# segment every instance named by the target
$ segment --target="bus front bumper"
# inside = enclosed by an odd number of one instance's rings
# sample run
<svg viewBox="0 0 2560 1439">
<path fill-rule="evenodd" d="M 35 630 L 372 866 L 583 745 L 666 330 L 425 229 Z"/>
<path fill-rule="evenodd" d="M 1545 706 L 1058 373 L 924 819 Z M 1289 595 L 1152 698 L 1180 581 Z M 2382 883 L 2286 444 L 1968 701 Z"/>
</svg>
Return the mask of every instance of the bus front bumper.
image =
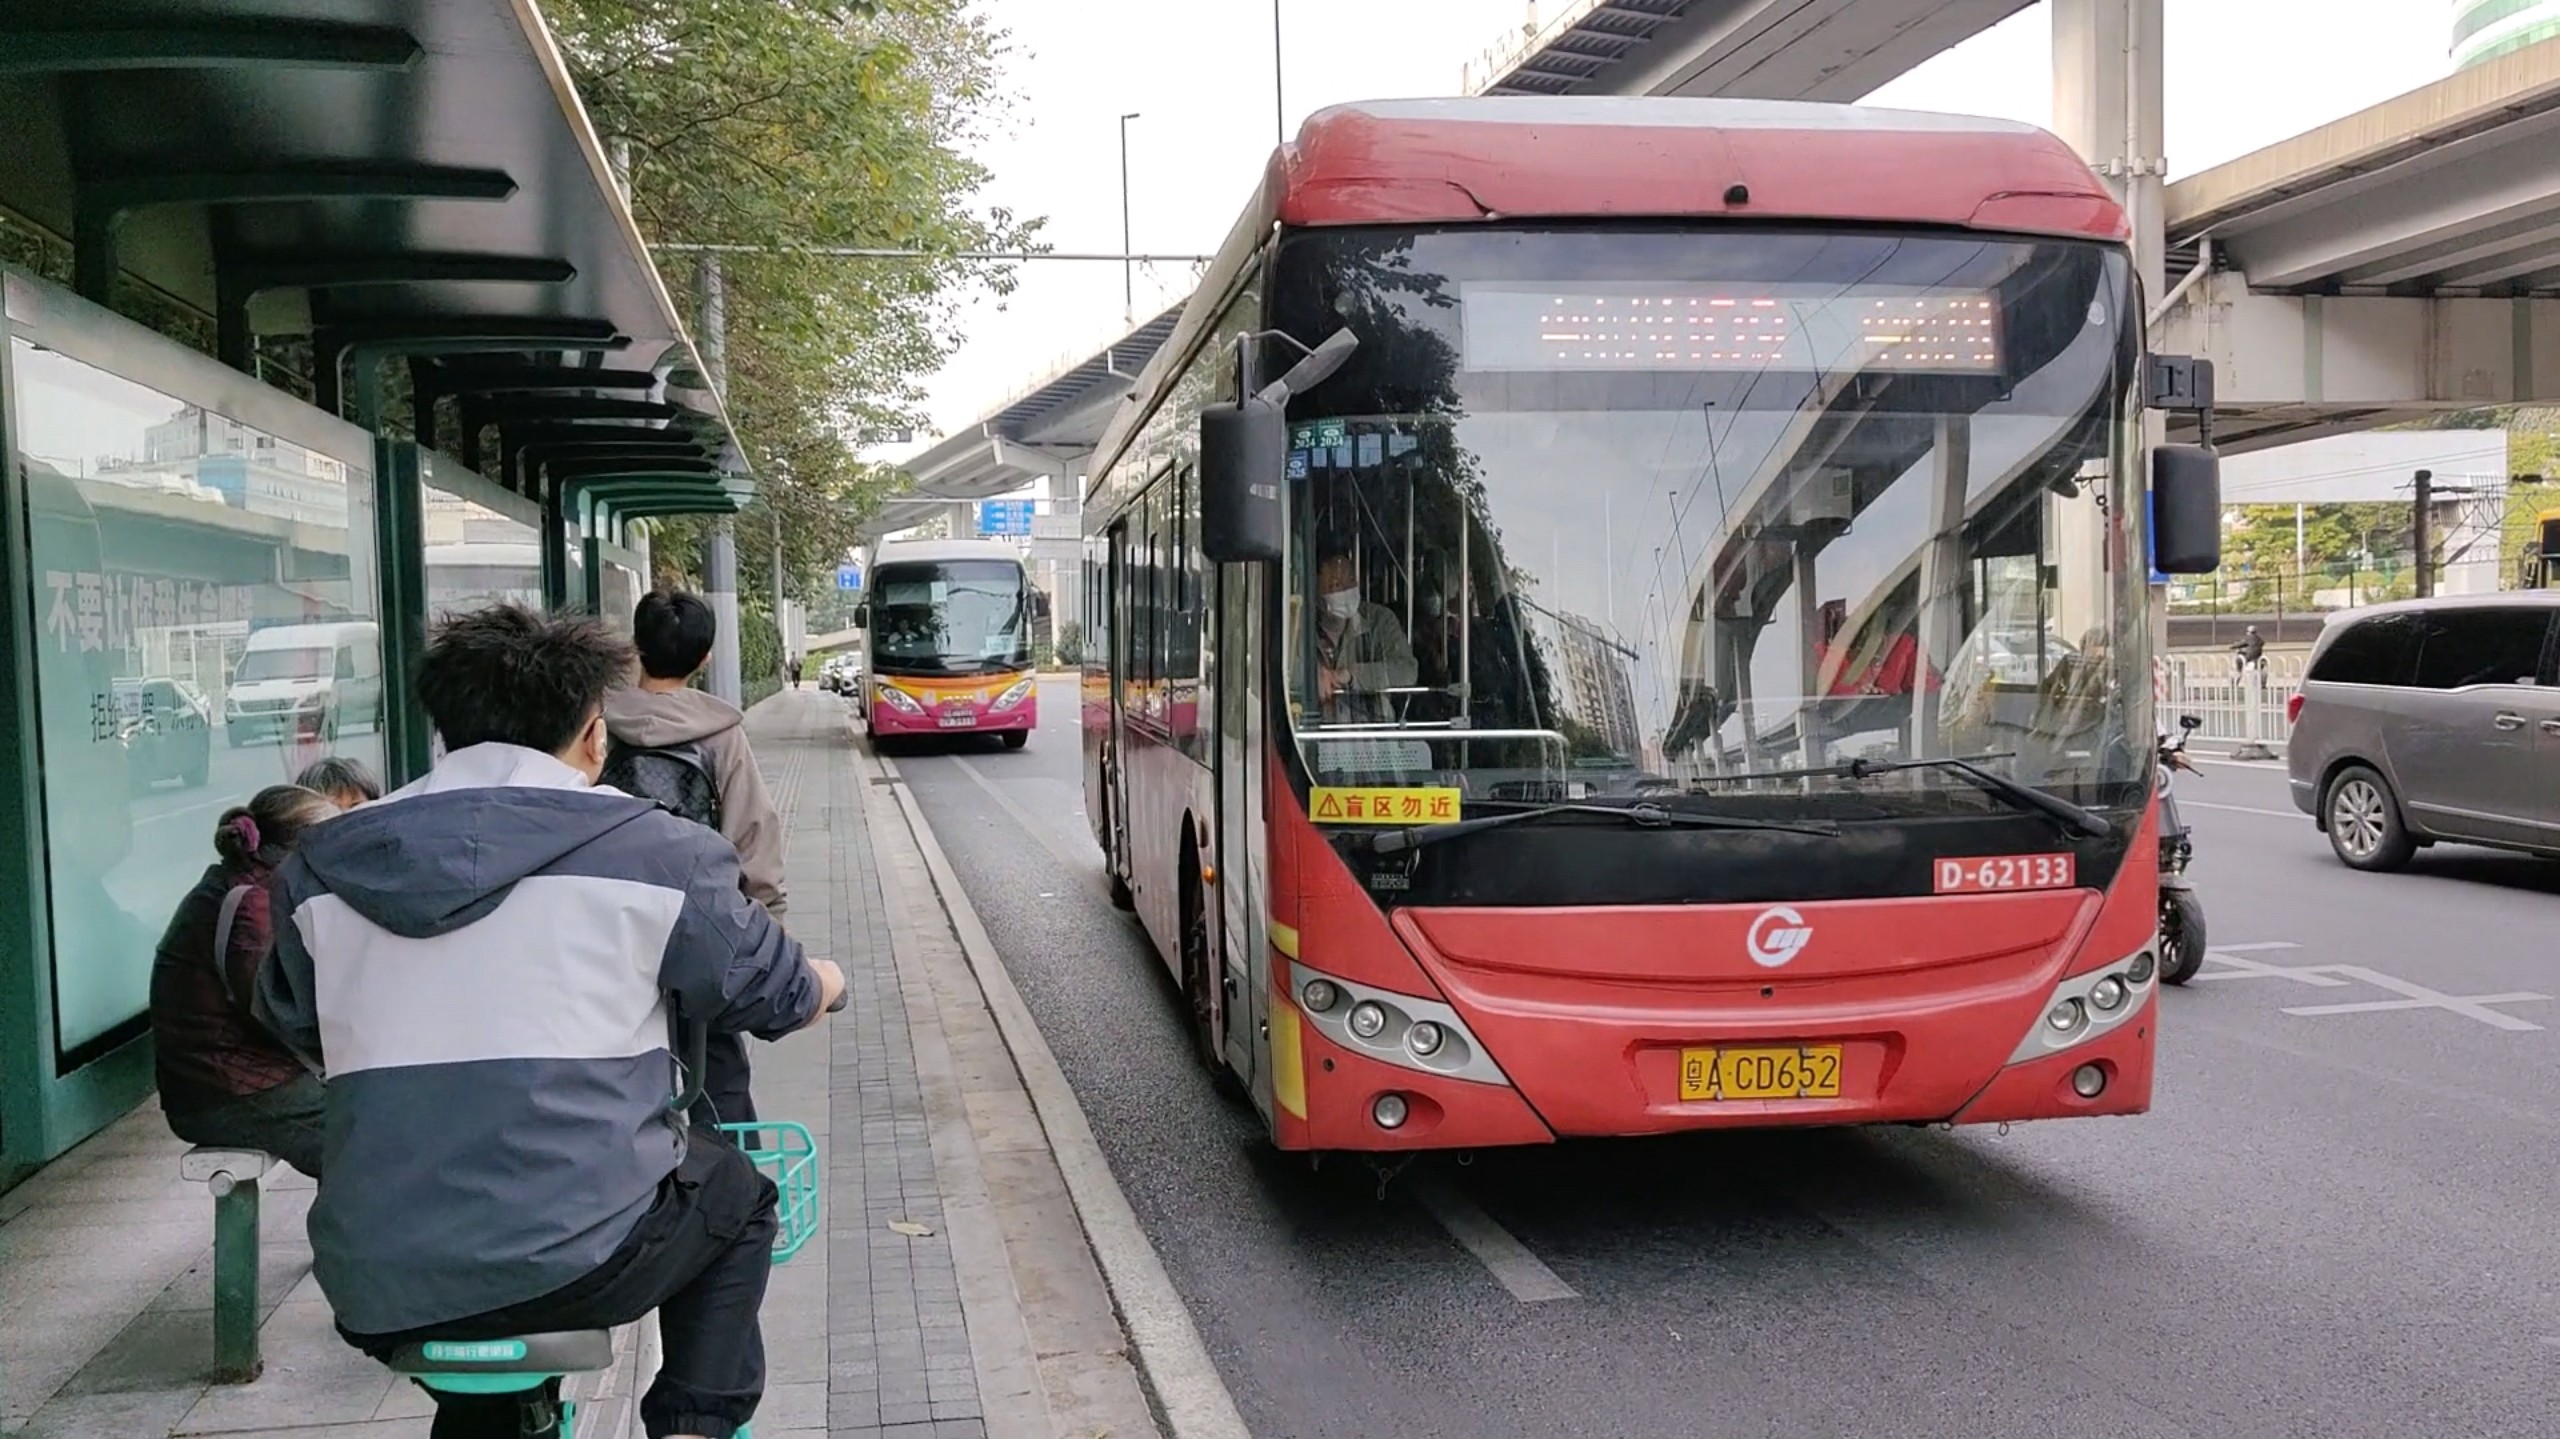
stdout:
<svg viewBox="0 0 2560 1439">
<path fill-rule="evenodd" d="M 1701 994 L 1672 987 L 1561 987 L 1455 964 L 1415 946 L 1445 1000 L 1393 995 L 1290 963 L 1273 1002 L 1295 1044 L 1274 1047 L 1281 1093 L 1296 1097 L 1299 1114 L 1281 1104 L 1281 1147 L 1360 1150 L 1464 1148 L 1726 1128 L 1912 1123 L 1984 1123 L 2145 1112 L 2151 1106 L 2157 982 L 2149 947 L 2096 967 L 2052 961 L 1909 991 L 1771 1002 L 1757 992 Z M 1723 1051 L 1778 1057 L 1819 1055 L 1836 1068 L 1837 1093 L 1778 1097 L 1699 1094 L 1694 1077 Z M 1418 1023 L 1437 1024 L 1436 1065 L 1414 1056 L 1409 1035 Z M 1375 1003 L 1388 1018 L 1366 1038 L 1348 1021 L 1361 1003 Z M 1312 1013 L 1302 998 L 1311 979 L 1332 985 L 1327 1014 Z M 2090 1002 L 2096 984 L 2112 976 L 2120 983 L 2104 1012 Z M 2056 1032 L 2052 1015 L 2076 1013 L 2075 1030 Z"/>
<path fill-rule="evenodd" d="M 1032 731 L 1037 725 L 1037 695 L 1026 695 L 1012 705 L 998 710 L 985 697 L 959 701 L 945 700 L 911 710 L 875 696 L 870 707 L 871 732 L 881 736 L 954 735 Z"/>
</svg>

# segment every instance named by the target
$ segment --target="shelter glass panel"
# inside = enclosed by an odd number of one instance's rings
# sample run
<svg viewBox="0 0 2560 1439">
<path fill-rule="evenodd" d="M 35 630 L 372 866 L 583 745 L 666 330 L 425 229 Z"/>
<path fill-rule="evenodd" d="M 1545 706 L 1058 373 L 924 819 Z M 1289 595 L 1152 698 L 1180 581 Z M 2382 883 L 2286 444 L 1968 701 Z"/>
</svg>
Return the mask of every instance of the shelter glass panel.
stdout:
<svg viewBox="0 0 2560 1439">
<path fill-rule="evenodd" d="M 369 447 L 352 443 L 325 450 L 259 426 L 166 380 L 191 368 L 156 356 L 150 385 L 111 369 L 130 340 L 83 321 L 63 349 L 39 327 L 11 325 L 7 392 L 30 550 L 26 571 L 32 609 L 57 1072 L 67 1072 L 143 1030 L 153 947 L 179 898 L 213 858 L 211 831 L 224 809 L 330 755 L 350 755 L 380 770 L 384 693 Z"/>
</svg>

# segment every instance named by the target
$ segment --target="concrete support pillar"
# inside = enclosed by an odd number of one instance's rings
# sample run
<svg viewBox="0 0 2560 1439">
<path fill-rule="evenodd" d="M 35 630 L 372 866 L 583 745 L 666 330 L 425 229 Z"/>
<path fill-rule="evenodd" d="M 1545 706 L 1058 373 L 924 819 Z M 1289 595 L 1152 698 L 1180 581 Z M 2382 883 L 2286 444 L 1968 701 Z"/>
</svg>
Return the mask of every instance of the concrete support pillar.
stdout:
<svg viewBox="0 0 2560 1439">
<path fill-rule="evenodd" d="M 2164 212 L 2165 158 L 2163 0 L 2053 0 L 2053 110 L 2056 133 L 2088 160 L 2115 191 L 2131 221 L 2134 260 L 2142 297 L 2128 323 L 2140 324 L 2142 314 L 2166 292 Z M 2150 651 L 2157 655 L 2167 648 L 2166 588 L 2153 587 L 2149 609 Z M 2142 458 L 2166 439 L 2166 416 L 2148 412 L 2139 416 Z M 2099 518 L 2085 507 L 2068 507 L 2064 512 L 2092 525 Z M 2064 548 L 2077 549 L 2092 536 L 2056 536 Z M 2147 476 L 2141 476 L 2133 490 L 2147 496 Z"/>
<path fill-rule="evenodd" d="M 717 625 L 714 649 L 705 682 L 709 692 L 734 704 L 742 702 L 737 560 L 732 522 L 725 515 L 712 523 L 704 555 L 705 598 L 714 612 Z M 725 283 L 719 255 L 706 253 L 699 258 L 697 276 L 701 307 L 699 346 L 704 369 L 714 392 L 725 397 Z"/>
</svg>

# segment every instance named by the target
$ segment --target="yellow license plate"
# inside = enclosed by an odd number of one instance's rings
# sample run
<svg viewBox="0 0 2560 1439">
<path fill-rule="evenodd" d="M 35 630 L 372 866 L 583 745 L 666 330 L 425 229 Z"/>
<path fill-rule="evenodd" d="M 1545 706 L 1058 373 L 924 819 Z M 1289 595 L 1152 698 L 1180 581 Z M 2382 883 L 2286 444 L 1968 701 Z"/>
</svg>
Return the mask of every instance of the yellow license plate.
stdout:
<svg viewBox="0 0 2560 1439">
<path fill-rule="evenodd" d="M 1685 1101 L 1761 1099 L 1836 1098 L 1840 1096 L 1841 1047 L 1832 1045 L 1791 1047 L 1694 1048 L 1681 1051 L 1680 1098 Z"/>
</svg>

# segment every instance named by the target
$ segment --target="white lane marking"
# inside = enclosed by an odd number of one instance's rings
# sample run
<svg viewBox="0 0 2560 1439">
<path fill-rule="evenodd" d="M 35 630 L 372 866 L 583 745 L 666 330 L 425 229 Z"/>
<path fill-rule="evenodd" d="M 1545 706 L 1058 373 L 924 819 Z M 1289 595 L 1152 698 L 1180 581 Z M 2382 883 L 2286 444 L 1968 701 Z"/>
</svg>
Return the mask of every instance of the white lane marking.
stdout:
<svg viewBox="0 0 2560 1439">
<path fill-rule="evenodd" d="M 2284 771 L 2289 767 L 2282 761 L 2246 761 L 2214 757 L 2202 754 L 2190 754 L 2190 758 L 2198 763 L 2235 768 Z"/>
<path fill-rule="evenodd" d="M 2192 982 L 2272 978 L 2318 987 L 2342 987 L 2356 981 L 2404 996 L 2400 999 L 2286 1007 L 2281 1012 L 2295 1016 L 2314 1017 L 2441 1008 L 2501 1029 L 2517 1032 L 2539 1031 L 2545 1027 L 2489 1007 L 2494 1005 L 2549 1001 L 2551 995 L 2524 991 L 2462 996 L 2448 994 L 2361 966 L 2340 964 L 2301 966 L 2281 966 L 2247 958 L 2236 951 L 2290 949 L 2299 947 L 2289 942 L 2263 942 L 2210 948 L 2206 957 L 2222 967 L 2197 974 Z"/>
<path fill-rule="evenodd" d="M 1476 1205 L 1436 1180 L 1426 1179 L 1412 1183 L 1416 1199 L 1453 1238 L 1479 1260 L 1514 1298 L 1527 1304 L 1580 1297 L 1577 1293 L 1522 1243 Z"/>
<path fill-rule="evenodd" d="M 1107 892 L 1108 881 L 1099 868 L 1099 848 L 1087 847 L 1080 853 L 1046 825 L 1040 823 L 965 757 L 955 755 L 948 758 L 1033 840 L 1071 871 L 1082 875 L 1095 887 Z"/>
<path fill-rule="evenodd" d="M 2319 987 L 2344 987 L 2345 981 L 2308 969 L 2280 966 L 2242 957 L 2241 951 L 2260 951 L 2299 948 L 2291 942 L 2261 942 L 2210 947 L 2206 959 L 2226 967 L 2206 970 L 2194 976 L 2190 983 L 2270 978 L 2278 978 Z"/>
<path fill-rule="evenodd" d="M 2492 1009 L 2490 1005 L 2548 1001 L 2551 995 L 2529 992 L 2455 996 L 2358 966 L 2344 965 L 2322 967 L 2334 974 L 2351 977 L 2405 996 L 2402 1000 L 2286 1008 L 2285 1014 L 2310 1016 L 2441 1008 L 2501 1029 L 2516 1032 L 2540 1031 L 2544 1026 Z"/>
<path fill-rule="evenodd" d="M 2190 800 L 2181 797 L 2175 800 L 2176 805 L 2183 810 L 2188 808 L 2252 814 L 2287 819 L 2308 821 L 2311 817 L 2296 811 L 2278 811 L 2273 809 Z"/>
</svg>

